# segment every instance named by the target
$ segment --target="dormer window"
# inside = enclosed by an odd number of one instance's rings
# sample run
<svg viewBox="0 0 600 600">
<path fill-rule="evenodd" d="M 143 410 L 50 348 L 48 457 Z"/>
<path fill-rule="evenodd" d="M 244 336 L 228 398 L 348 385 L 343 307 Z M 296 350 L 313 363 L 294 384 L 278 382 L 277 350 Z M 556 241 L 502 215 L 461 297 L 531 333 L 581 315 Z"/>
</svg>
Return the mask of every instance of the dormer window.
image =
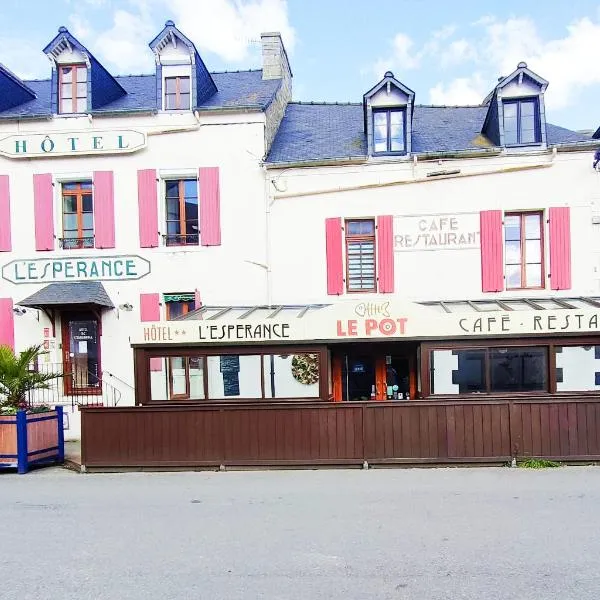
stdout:
<svg viewBox="0 0 600 600">
<path fill-rule="evenodd" d="M 87 112 L 87 66 L 84 64 L 75 64 L 73 65 L 60 65 L 58 68 L 59 81 L 58 79 L 59 109 L 59 114 L 74 114 Z"/>
<path fill-rule="evenodd" d="M 389 109 L 373 109 L 373 148 L 374 154 L 406 153 L 406 141 L 405 132 L 406 110 L 397 108 Z"/>
<path fill-rule="evenodd" d="M 536 97 L 526 99 L 504 100 L 503 105 L 505 146 L 533 144 L 541 143 L 540 131 L 539 105 Z"/>
<path fill-rule="evenodd" d="M 189 110 L 191 106 L 190 102 L 191 98 L 190 76 L 177 76 L 175 77 L 165 77 L 165 95 L 164 102 L 165 110 Z"/>
</svg>

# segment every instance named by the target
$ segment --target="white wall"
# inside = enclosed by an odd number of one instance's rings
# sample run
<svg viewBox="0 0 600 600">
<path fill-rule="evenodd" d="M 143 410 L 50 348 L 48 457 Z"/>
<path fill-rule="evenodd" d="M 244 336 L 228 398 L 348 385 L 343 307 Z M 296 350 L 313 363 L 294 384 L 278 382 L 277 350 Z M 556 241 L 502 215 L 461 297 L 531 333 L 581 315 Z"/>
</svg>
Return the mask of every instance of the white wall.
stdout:
<svg viewBox="0 0 600 600">
<path fill-rule="evenodd" d="M 93 130 L 97 131 L 133 129 L 148 133 L 148 147 L 135 153 L 105 156 L 56 157 L 25 160 L 17 160 L 0 157 L 0 173 L 10 175 L 12 251 L 0 253 L 0 267 L 12 261 L 54 257 L 138 255 L 151 262 L 151 273 L 141 279 L 130 281 L 103 281 L 104 286 L 115 307 L 128 303 L 134 307 L 132 311 L 114 309 L 103 312 L 102 331 L 102 369 L 116 377 L 106 376 L 105 380 L 119 389 L 123 396 L 121 404 L 133 403 L 133 355 L 129 343 L 129 332 L 140 320 L 139 293 L 193 292 L 198 287 L 204 304 L 220 305 L 265 303 L 267 299 L 265 267 L 266 258 L 264 174 L 258 163 L 264 152 L 264 114 L 225 115 L 201 117 L 199 125 L 191 113 L 163 114 L 155 115 L 89 119 L 76 117 L 20 123 L 0 123 L 0 136 L 21 133 Z M 164 247 L 148 249 L 139 248 L 138 222 L 137 170 L 155 168 L 162 174 L 196 174 L 200 166 L 219 166 L 220 172 L 222 246 Z M 66 178 L 89 178 L 96 169 L 114 171 L 116 230 L 116 248 L 107 250 L 59 250 L 57 240 L 54 252 L 35 251 L 32 175 L 36 173 L 51 173 L 57 182 Z M 51 326 L 48 317 L 41 311 L 28 309 L 25 315 L 15 317 L 16 350 L 43 341 L 43 329 Z M 14 284 L 0 278 L 0 297 L 12 297 L 15 304 L 43 288 L 46 284 Z M 58 318 L 49 362 L 61 363 L 61 324 Z M 59 184 L 55 188 L 55 236 L 62 237 Z M 165 233 L 163 201 L 159 196 L 161 234 Z M 160 130 L 186 128 L 191 130 L 157 134 Z"/>
<path fill-rule="evenodd" d="M 400 219 L 420 215 L 470 215 L 478 231 L 478 213 L 482 210 L 546 210 L 552 206 L 569 206 L 571 211 L 572 271 L 572 290 L 553 292 L 546 277 L 546 290 L 508 291 L 492 295 L 481 292 L 480 244 L 470 249 L 395 251 L 395 295 L 404 299 L 421 301 L 495 298 L 500 297 L 591 295 L 600 293 L 600 226 L 592 224 L 592 216 L 598 215 L 600 199 L 600 180 L 591 167 L 591 152 L 559 154 L 553 162 L 550 154 L 480 158 L 412 163 L 400 162 L 390 165 L 372 164 L 270 171 L 270 179 L 276 178 L 278 193 L 271 184 L 271 247 L 274 302 L 330 302 L 336 298 L 326 295 L 325 222 L 326 217 L 354 218 L 393 215 Z M 427 172 L 459 169 L 461 177 L 438 180 L 426 179 Z M 549 272 L 547 223 L 546 232 L 546 276 Z M 378 298 L 377 294 L 360 294 L 360 300 Z M 512 171 L 522 166 L 536 166 L 530 170 Z"/>
</svg>

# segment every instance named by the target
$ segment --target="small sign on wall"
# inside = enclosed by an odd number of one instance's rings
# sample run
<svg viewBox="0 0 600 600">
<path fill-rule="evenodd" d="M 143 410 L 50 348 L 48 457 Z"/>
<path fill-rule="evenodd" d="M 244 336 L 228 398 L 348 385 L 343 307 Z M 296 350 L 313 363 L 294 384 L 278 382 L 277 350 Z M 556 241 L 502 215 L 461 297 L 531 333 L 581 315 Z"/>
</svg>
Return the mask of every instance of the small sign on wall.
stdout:
<svg viewBox="0 0 600 600">
<path fill-rule="evenodd" d="M 398 216 L 394 218 L 394 251 L 400 252 L 405 251 L 454 250 L 476 249 L 480 247 L 480 224 L 479 213 L 450 213 L 446 214 L 411 216 Z"/>
</svg>

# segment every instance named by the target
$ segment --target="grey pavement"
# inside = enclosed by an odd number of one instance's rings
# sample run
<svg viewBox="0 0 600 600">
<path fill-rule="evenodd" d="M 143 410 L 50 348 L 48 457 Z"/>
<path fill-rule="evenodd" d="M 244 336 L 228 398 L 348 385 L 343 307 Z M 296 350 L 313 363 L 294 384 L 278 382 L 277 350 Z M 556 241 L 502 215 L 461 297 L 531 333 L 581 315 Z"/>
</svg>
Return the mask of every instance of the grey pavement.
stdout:
<svg viewBox="0 0 600 600">
<path fill-rule="evenodd" d="M 82 475 L 55 468 L 37 471 L 27 476 L 0 474 L 0 600 L 27 600 L 284 599 L 423 599 L 598 600 L 600 596 L 600 467 L 567 467 L 537 471 L 504 468 L 352 470 L 95 474 Z"/>
</svg>

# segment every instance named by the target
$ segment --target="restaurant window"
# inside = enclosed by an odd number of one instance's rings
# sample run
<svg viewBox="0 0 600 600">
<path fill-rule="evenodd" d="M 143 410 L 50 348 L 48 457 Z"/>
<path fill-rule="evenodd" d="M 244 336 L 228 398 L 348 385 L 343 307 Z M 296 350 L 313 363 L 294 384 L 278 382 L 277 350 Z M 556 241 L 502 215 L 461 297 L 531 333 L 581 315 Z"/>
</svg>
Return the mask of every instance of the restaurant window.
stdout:
<svg viewBox="0 0 600 600">
<path fill-rule="evenodd" d="M 166 229 L 165 246 L 199 245 L 198 183 L 196 179 L 174 179 L 165 181 Z"/>
<path fill-rule="evenodd" d="M 173 320 L 186 314 L 187 314 L 195 309 L 195 298 L 193 293 L 182 293 L 178 294 L 163 294 L 163 301 L 165 305 L 166 320 Z"/>
<path fill-rule="evenodd" d="M 165 110 L 187 110 L 191 109 L 190 76 L 178 76 L 176 77 L 166 77 L 164 81 L 165 83 L 165 103 L 164 101 Z"/>
<path fill-rule="evenodd" d="M 149 362 L 150 368 L 151 401 L 190 400 L 222 400 L 309 399 L 318 399 L 320 394 L 320 354 L 315 351 L 289 354 L 224 354 L 220 355 L 152 357 Z"/>
<path fill-rule="evenodd" d="M 405 117 L 406 113 L 405 109 L 378 109 L 373 111 L 373 150 L 375 154 L 389 154 L 402 153 L 406 152 L 405 123 Z"/>
<path fill-rule="evenodd" d="M 431 394 L 476 394 L 522 392 L 548 391 L 548 347 L 524 347 L 469 348 L 450 350 L 433 350 L 430 355 Z"/>
<path fill-rule="evenodd" d="M 556 392 L 583 391 L 600 391 L 600 346 L 588 345 L 584 346 L 555 346 L 556 374 Z"/>
<path fill-rule="evenodd" d="M 504 127 L 504 137 L 506 146 L 533 144 L 537 144 L 541 141 L 540 130 L 540 119 L 538 102 L 536 98 L 530 98 L 528 99 L 507 100 L 503 101 Z"/>
<path fill-rule="evenodd" d="M 58 106 L 60 114 L 74 114 L 87 112 L 87 76 L 88 72 L 86 64 L 78 64 L 74 65 L 60 65 L 58 68 L 58 90 L 59 102 Z"/>
<path fill-rule="evenodd" d="M 544 288 L 544 265 L 543 212 L 522 212 L 520 213 L 507 213 L 504 218 L 505 269 L 506 285 L 507 289 Z"/>
<path fill-rule="evenodd" d="M 358 220 L 346 220 L 345 225 L 346 257 L 346 284 L 348 292 L 376 292 L 376 265 L 375 254 L 376 250 L 375 231 L 375 221 L 371 219 L 362 219 Z"/>
<path fill-rule="evenodd" d="M 63 183 L 61 187 L 62 203 L 62 224 L 63 236 L 59 240 L 62 249 L 85 249 L 94 247 L 94 225 L 93 202 L 93 192 L 92 181 L 81 181 L 77 182 Z"/>
</svg>

